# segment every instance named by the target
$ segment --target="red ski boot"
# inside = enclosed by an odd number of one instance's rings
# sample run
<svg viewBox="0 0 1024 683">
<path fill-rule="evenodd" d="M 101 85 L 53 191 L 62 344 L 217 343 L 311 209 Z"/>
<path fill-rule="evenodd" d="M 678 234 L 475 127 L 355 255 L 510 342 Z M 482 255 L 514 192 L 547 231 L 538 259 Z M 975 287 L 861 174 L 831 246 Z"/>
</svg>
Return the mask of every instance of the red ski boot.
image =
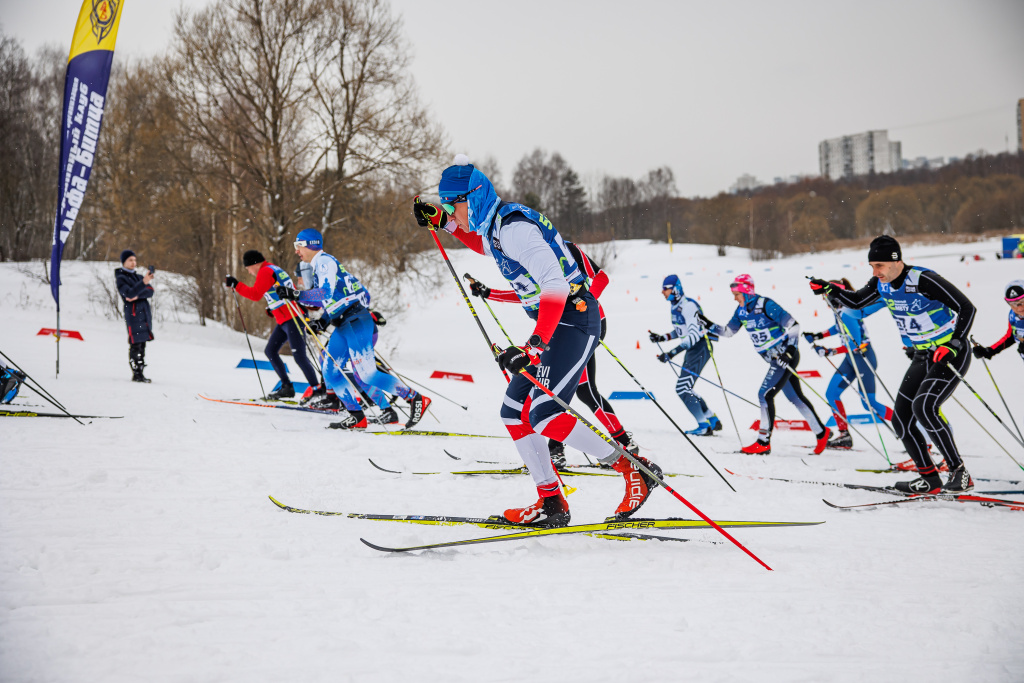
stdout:
<svg viewBox="0 0 1024 683">
<path fill-rule="evenodd" d="M 510 523 L 536 527 L 563 527 L 569 524 L 571 517 L 568 505 L 557 483 L 555 483 L 552 489 L 537 487 L 539 498 L 537 502 L 524 508 L 517 508 L 505 510 L 502 517 Z"/>
<path fill-rule="evenodd" d="M 823 432 L 819 437 L 818 435 L 815 448 L 813 452 L 816 455 L 820 454 L 824 451 L 828 444 L 829 439 L 832 433 L 828 427 L 825 427 Z"/>
<path fill-rule="evenodd" d="M 754 443 L 741 449 L 741 452 L 747 454 L 761 454 L 766 455 L 771 453 L 770 441 L 769 442 L 759 440 Z"/>
<path fill-rule="evenodd" d="M 626 481 L 626 488 L 624 498 L 615 511 L 614 519 L 623 520 L 628 518 L 645 503 L 651 493 L 658 485 L 657 481 L 638 468 L 625 456 L 621 456 L 611 467 L 622 474 Z M 633 456 L 640 462 L 660 477 L 662 473 L 661 468 L 656 464 L 640 456 Z"/>
</svg>

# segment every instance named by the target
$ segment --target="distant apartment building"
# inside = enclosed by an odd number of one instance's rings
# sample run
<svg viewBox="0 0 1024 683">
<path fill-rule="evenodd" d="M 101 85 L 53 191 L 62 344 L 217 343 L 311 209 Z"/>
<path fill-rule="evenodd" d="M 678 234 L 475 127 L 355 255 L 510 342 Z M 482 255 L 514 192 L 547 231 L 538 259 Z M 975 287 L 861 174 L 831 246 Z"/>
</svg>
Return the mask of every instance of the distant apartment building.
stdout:
<svg viewBox="0 0 1024 683">
<path fill-rule="evenodd" d="M 902 159 L 902 168 L 907 170 L 918 169 L 937 169 L 942 167 L 948 163 L 943 156 L 931 158 L 921 156 L 912 160 L 906 159 Z M 959 159 L 950 156 L 949 163 L 953 163 Z"/>
<path fill-rule="evenodd" d="M 901 142 L 889 141 L 887 130 L 880 130 L 835 138 L 819 142 L 819 169 L 822 176 L 833 180 L 877 173 L 888 173 L 898 170 L 902 167 L 902 155 Z"/>
<path fill-rule="evenodd" d="M 751 174 L 744 174 L 738 178 L 736 182 L 729 188 L 729 193 L 734 194 L 741 192 L 751 191 L 764 186 L 764 184 Z"/>
<path fill-rule="evenodd" d="M 1024 152 L 1024 99 L 1019 99 L 1016 107 L 1018 151 Z"/>
</svg>

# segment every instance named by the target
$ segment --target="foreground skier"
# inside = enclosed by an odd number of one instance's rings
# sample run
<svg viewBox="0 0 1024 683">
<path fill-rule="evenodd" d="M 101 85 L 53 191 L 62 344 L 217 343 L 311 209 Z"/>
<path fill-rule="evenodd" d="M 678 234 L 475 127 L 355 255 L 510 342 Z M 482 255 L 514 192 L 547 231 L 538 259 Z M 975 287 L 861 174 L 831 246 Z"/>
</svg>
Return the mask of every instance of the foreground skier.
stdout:
<svg viewBox="0 0 1024 683">
<path fill-rule="evenodd" d="M 1017 343 L 1017 351 L 1024 360 L 1024 280 L 1014 280 L 1007 285 L 1004 296 L 1005 301 L 1010 306 L 1008 328 L 1003 337 L 989 347 L 978 345 L 973 347 L 973 353 L 976 358 L 990 359 L 998 353 Z"/>
<path fill-rule="evenodd" d="M 681 338 L 681 343 L 673 349 L 658 355 L 658 360 L 665 363 L 680 353 L 686 352 L 675 388 L 677 395 L 698 423 L 696 428 L 685 433 L 710 437 L 714 432 L 722 429 L 721 421 L 708 407 L 703 398 L 693 390 L 694 383 L 710 358 L 711 340 L 706 337 L 707 332 L 701 320 L 703 314 L 700 305 L 694 300 L 684 296 L 683 287 L 677 275 L 671 274 L 664 279 L 662 289 L 663 296 L 671 305 L 672 331 L 666 334 L 649 332 L 650 340 L 656 343 Z"/>
<path fill-rule="evenodd" d="M 551 527 L 569 525 L 570 511 L 559 485 L 544 437 L 552 438 L 593 456 L 624 475 L 627 493 L 615 511 L 615 518 L 628 518 L 646 501 L 657 482 L 635 468 L 627 458 L 573 417 L 519 373 L 528 371 L 568 404 L 600 336 L 600 315 L 595 297 L 588 291 L 583 273 L 548 218 L 523 205 L 501 201 L 488 178 L 460 154 L 443 173 L 439 184 L 441 208 L 415 199 L 413 210 L 419 225 L 445 229 L 477 253 L 490 255 L 518 295 L 528 315 L 537 323 L 526 344 L 508 347 L 497 356 L 498 362 L 514 375 L 506 391 L 499 413 L 536 485 L 539 499 L 529 506 L 505 510 L 504 519 L 517 524 Z M 646 466 L 660 475 L 660 467 L 636 455 Z"/>
<path fill-rule="evenodd" d="M 596 382 L 596 352 L 590 358 L 586 365 L 575 394 L 578 399 L 588 407 L 616 441 L 626 450 L 635 456 L 640 450 L 619 420 L 612 405 L 598 390 Z M 585 276 L 590 293 L 598 300 L 609 281 L 608 274 L 574 243 L 566 241 L 565 245 Z M 492 301 L 522 303 L 516 291 L 492 289 L 475 280 L 470 282 L 470 290 L 473 295 Z M 548 439 L 549 452 L 556 467 L 564 467 L 566 463 L 563 443 L 554 439 Z M 601 329 L 600 340 L 605 338 L 607 330 L 607 321 L 603 307 L 598 303 Z"/>
<path fill-rule="evenodd" d="M 973 490 L 974 484 L 962 461 L 949 426 L 939 412 L 942 404 L 956 389 L 959 379 L 953 371 L 965 376 L 970 364 L 968 337 L 975 313 L 975 306 L 954 286 L 930 269 L 904 264 L 898 241 L 888 236 L 879 236 L 871 242 L 868 259 L 874 275 L 862 289 L 852 292 L 843 290 L 824 280 L 812 279 L 810 285 L 813 291 L 852 309 L 862 309 L 880 300 L 887 305 L 901 334 L 904 346 L 914 349 L 912 361 L 902 381 L 894 406 L 893 428 L 914 461 L 921 476 L 909 482 L 898 482 L 894 487 L 902 492 L 926 494 L 944 491 L 958 493 Z M 944 456 L 950 472 L 948 481 L 944 485 L 928 452 L 925 438 L 912 426 L 916 417 Z"/>
<path fill-rule="evenodd" d="M 742 327 L 748 332 L 758 354 L 770 365 L 758 393 L 761 410 L 759 436 L 756 442 L 741 449 L 744 454 L 771 454 L 770 440 L 774 425 L 775 412 L 774 397 L 780 390 L 797 408 L 810 425 L 816 436 L 815 454 L 820 454 L 826 447 L 831 431 L 823 425 L 802 392 L 798 377 L 794 374 L 800 358 L 797 343 L 800 327 L 792 316 L 771 299 L 756 294 L 753 280 L 747 273 L 736 277 L 730 288 L 738 305 L 729 323 L 723 326 L 708 322 L 710 332 L 721 337 L 731 337 Z"/>
<path fill-rule="evenodd" d="M 842 354 L 847 354 L 830 380 L 825 396 L 833 412 L 838 432 L 838 436 L 828 442 L 827 448 L 846 450 L 852 448 L 853 441 L 848 429 L 845 408 L 840 398 L 843 392 L 852 384 L 859 395 L 860 389 L 857 379 L 858 371 L 866 394 L 860 398 L 865 408 L 882 419 L 892 421 L 893 410 L 876 400 L 876 386 L 874 369 L 878 367 L 877 358 L 864 326 L 863 319 L 884 308 L 884 303 L 878 302 L 860 310 L 850 309 L 844 306 L 839 306 L 837 323 L 822 333 L 805 333 L 804 337 L 808 344 L 837 334 L 854 346 L 849 349 L 846 343 L 834 348 L 827 348 L 816 345 L 811 346 L 819 356 L 826 357 Z M 851 291 L 853 287 L 847 278 L 831 281 L 834 286 Z"/>
<path fill-rule="evenodd" d="M 325 383 L 339 396 L 349 414 L 346 419 L 330 426 L 337 429 L 362 430 L 367 428 L 367 419 L 342 369 L 347 360 L 351 360 L 353 369 L 361 382 L 406 399 L 410 407 L 410 418 L 405 428 L 410 428 L 420 421 L 430 400 L 404 384 L 394 377 L 380 371 L 376 368 L 373 346 L 374 323 L 367 308 L 363 304 L 363 288 L 357 279 L 346 271 L 334 257 L 324 252 L 322 234 L 314 229 L 305 229 L 297 235 L 294 246 L 299 258 L 313 266 L 313 288 L 301 293 L 294 289 L 279 286 L 275 289 L 279 297 L 323 308 L 322 316 L 314 322 L 314 330 L 324 331 L 328 325 L 336 326 L 326 346 L 330 357 L 325 357 L 322 366 Z"/>
</svg>

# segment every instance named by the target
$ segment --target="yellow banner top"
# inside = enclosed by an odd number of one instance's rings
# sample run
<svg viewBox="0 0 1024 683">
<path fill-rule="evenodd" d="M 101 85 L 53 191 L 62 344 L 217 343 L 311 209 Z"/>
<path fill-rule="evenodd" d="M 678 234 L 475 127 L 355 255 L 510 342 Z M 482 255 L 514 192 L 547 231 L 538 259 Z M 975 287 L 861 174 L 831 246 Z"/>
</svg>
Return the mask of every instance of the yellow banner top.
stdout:
<svg viewBox="0 0 1024 683">
<path fill-rule="evenodd" d="M 68 61 L 84 53 L 96 50 L 114 51 L 114 49 L 124 0 L 84 0 L 75 29 Z"/>
</svg>

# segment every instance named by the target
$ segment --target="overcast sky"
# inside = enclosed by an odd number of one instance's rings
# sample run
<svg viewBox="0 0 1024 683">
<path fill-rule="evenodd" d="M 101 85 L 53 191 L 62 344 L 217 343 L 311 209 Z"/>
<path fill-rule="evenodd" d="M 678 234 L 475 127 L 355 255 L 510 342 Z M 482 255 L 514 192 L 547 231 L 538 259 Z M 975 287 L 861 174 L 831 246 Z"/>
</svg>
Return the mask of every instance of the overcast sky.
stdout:
<svg viewBox="0 0 1024 683">
<path fill-rule="evenodd" d="M 817 145 L 824 138 L 888 128 L 891 139 L 903 142 L 903 157 L 961 156 L 982 149 L 995 153 L 1016 148 L 1015 102 L 1024 96 L 1024 0 L 807 1 L 695 2 L 518 0 L 514 2 L 394 0 L 391 7 L 403 15 L 414 56 L 413 71 L 423 98 L 448 133 L 454 149 L 478 158 L 496 156 L 507 181 L 517 160 L 536 147 L 559 152 L 586 179 L 604 173 L 637 178 L 656 166 L 671 166 L 682 196 L 714 195 L 748 172 L 769 183 L 776 176 L 818 172 Z M 31 51 L 46 42 L 68 47 L 80 0 L 6 1 L 1 25 Z M 168 44 L 176 1 L 127 0 L 118 39 L 118 57 L 154 55 Z M 185 6 L 205 6 L 205 0 L 186 0 Z"/>
</svg>

